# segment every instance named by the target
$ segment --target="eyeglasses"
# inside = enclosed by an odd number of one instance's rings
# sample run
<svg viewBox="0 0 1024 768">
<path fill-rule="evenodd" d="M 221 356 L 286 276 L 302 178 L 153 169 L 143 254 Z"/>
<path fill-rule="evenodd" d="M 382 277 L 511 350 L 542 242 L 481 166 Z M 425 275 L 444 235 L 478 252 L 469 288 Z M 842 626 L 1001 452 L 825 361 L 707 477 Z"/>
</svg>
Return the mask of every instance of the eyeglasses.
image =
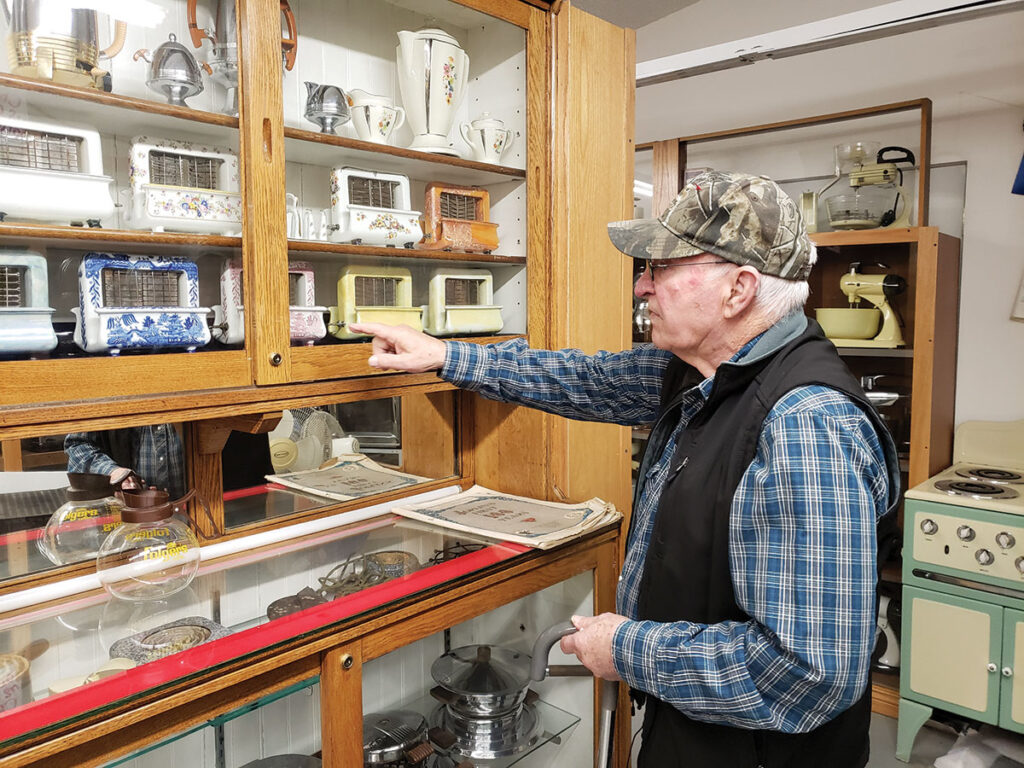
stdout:
<svg viewBox="0 0 1024 768">
<path fill-rule="evenodd" d="M 657 282 L 656 276 L 671 268 L 704 265 L 710 265 L 733 264 L 727 260 L 720 259 L 716 260 L 696 261 L 687 260 L 670 263 L 656 263 L 653 261 L 649 261 L 647 266 L 650 271 L 650 278 L 652 282 Z"/>
</svg>

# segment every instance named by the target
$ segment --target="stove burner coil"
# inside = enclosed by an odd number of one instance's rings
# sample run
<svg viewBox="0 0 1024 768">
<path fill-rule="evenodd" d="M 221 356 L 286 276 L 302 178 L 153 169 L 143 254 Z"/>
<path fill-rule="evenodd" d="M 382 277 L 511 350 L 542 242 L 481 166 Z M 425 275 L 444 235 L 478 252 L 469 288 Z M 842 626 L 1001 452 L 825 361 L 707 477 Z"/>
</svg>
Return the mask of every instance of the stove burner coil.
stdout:
<svg viewBox="0 0 1024 768">
<path fill-rule="evenodd" d="M 1020 484 L 1024 483 L 1024 474 L 1014 471 L 987 467 L 969 466 L 956 469 L 956 474 L 966 478 L 998 485 L 1009 484 Z"/>
<path fill-rule="evenodd" d="M 1019 496 L 1018 492 L 1006 486 L 983 482 L 951 480 L 941 480 L 935 482 L 935 488 L 951 496 L 969 497 L 975 499 L 996 499 L 1005 500 L 1014 499 Z"/>
</svg>

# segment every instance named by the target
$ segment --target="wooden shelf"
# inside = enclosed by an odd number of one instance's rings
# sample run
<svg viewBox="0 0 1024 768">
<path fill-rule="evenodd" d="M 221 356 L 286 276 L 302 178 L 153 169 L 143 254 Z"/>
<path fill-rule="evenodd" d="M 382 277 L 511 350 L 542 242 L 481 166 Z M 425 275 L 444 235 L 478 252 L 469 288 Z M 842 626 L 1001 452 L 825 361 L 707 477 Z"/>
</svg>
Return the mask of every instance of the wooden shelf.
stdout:
<svg viewBox="0 0 1024 768">
<path fill-rule="evenodd" d="M 341 136 L 336 136 L 285 126 L 285 160 L 329 167 L 354 166 L 368 170 L 398 172 L 423 181 L 442 180 L 446 182 L 481 186 L 502 183 L 525 181 L 526 170 L 478 162 L 466 159 L 362 141 Z"/>
<path fill-rule="evenodd" d="M 124 230 L 37 224 L 11 223 L 0 223 L 0 239 L 19 239 L 32 246 L 123 250 L 126 244 L 136 245 L 154 253 L 161 252 L 204 251 L 212 248 L 223 249 L 240 249 L 242 244 L 240 237 L 170 232 L 153 232 L 145 230 Z"/>
<path fill-rule="evenodd" d="M 862 357 L 899 358 L 910 359 L 914 357 L 914 353 L 913 349 L 907 348 L 881 348 L 859 347 L 836 347 L 840 356 L 849 357 Z"/>
<path fill-rule="evenodd" d="M 369 256 L 402 259 L 413 259 L 435 261 L 453 261 L 473 263 L 527 264 L 526 256 L 511 256 L 492 253 L 488 254 L 438 250 L 428 250 L 371 246 L 304 240 L 288 240 L 288 252 L 331 255 L 331 254 Z"/>
<path fill-rule="evenodd" d="M 128 96 L 65 85 L 0 72 L 0 85 L 24 91 L 28 100 L 37 105 L 47 107 L 59 114 L 69 114 L 68 98 L 78 102 L 73 109 L 73 119 L 77 122 L 87 122 L 102 133 L 130 136 L 142 131 L 151 131 L 158 118 L 170 118 L 177 122 L 173 129 L 180 129 L 180 120 L 195 124 L 199 134 L 210 136 L 223 135 L 223 128 L 238 130 L 239 120 L 235 117 Z M 215 131 L 203 130 L 202 126 L 208 126 Z"/>
<path fill-rule="evenodd" d="M 837 231 L 813 233 L 809 238 L 819 247 L 864 246 L 869 246 L 883 244 L 914 243 L 918 242 L 920 235 L 917 227 L 903 228 Z"/>
</svg>

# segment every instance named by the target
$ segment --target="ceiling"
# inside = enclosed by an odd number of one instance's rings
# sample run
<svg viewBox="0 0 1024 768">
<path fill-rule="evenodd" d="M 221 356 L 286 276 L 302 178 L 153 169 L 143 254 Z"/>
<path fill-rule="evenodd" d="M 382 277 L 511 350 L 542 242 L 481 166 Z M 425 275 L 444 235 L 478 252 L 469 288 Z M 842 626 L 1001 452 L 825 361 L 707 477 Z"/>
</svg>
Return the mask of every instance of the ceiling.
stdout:
<svg viewBox="0 0 1024 768">
<path fill-rule="evenodd" d="M 574 6 L 618 26 L 636 29 L 644 26 L 693 4 L 699 0 L 571 0 Z"/>
</svg>

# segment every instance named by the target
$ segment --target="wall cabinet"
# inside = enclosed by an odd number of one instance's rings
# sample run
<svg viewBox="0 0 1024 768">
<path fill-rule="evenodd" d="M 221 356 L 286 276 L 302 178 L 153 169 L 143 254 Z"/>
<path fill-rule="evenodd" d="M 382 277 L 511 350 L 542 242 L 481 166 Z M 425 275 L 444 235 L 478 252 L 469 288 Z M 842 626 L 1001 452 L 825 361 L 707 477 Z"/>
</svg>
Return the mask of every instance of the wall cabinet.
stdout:
<svg viewBox="0 0 1024 768">
<path fill-rule="evenodd" d="M 11 209 L 0 225 L 0 248 L 43 255 L 58 346 L 51 351 L 3 351 L 0 363 L 0 441 L 7 470 L 22 440 L 73 432 L 174 424 L 184 446 L 187 481 L 210 501 L 212 522 L 189 510 L 202 534 L 220 543 L 291 526 L 417 493 L 478 484 L 546 499 L 604 498 L 628 508 L 626 430 L 581 425 L 456 393 L 432 374 L 397 375 L 369 369 L 365 340 L 295 338 L 292 312 L 312 276 L 311 313 L 342 304 L 337 283 L 347 268 L 364 268 L 389 307 L 394 275 L 409 276 L 412 306 L 430 303 L 429 281 L 436 269 L 488 270 L 502 330 L 465 337 L 478 343 L 520 334 L 537 346 L 623 347 L 627 305 L 609 285 L 628 282 L 628 267 L 604 236 L 604 224 L 628 216 L 632 111 L 609 120 L 608 102 L 633 104 L 633 36 L 566 6 L 556 14 L 544 0 L 332 3 L 315 0 L 237 0 L 237 95 L 225 91 L 225 48 L 192 47 L 186 0 L 159 0 L 165 17 L 149 28 L 129 19 L 125 51 L 158 48 L 171 34 L 219 73 L 182 107 L 147 88 L 148 67 L 124 53 L 101 65 L 110 72 L 110 91 L 22 70 L 0 74 L 0 138 L 25 137 L 24 128 L 2 129 L 4 116 L 56 127 L 84 126 L 97 136 L 99 164 L 86 168 L 111 195 L 96 226 L 82 226 L 85 215 Z M 216 659 L 200 646 L 162 669 L 143 667 L 55 698 L 21 704 L 0 716 L 18 729 L 0 743 L 0 765 L 104 764 L 271 696 L 304 691 L 319 678 L 324 764 L 354 765 L 361 755 L 362 664 L 539 590 L 590 571 L 595 611 L 613 607 L 617 536 L 608 530 L 552 553 L 514 552 L 461 577 L 364 605 L 351 614 L 305 625 L 234 615 L 238 559 L 214 560 L 195 613 L 250 638 L 252 645 Z M 255 498 L 225 490 L 222 452 L 232 433 L 266 434 L 289 409 L 318 408 L 337 414 L 375 401 L 401 402 L 392 423 L 401 426 L 400 468 L 428 479 L 416 486 L 334 504 L 268 488 Z M 225 284 L 240 285 L 235 330 L 190 352 L 175 348 L 91 352 L 74 344 L 74 308 L 84 313 L 78 266 L 92 252 L 194 262 L 197 296 L 178 283 L 177 299 L 211 311 L 202 327 L 224 324 Z M 469 56 L 470 75 L 444 152 L 415 150 L 410 122 L 393 130 L 387 144 L 366 141 L 348 126 L 331 136 L 306 119 L 307 82 L 363 91 L 403 105 L 396 64 L 397 32 L 443 27 Z M 345 167 L 367 172 L 372 204 L 394 175 L 408 177 L 409 209 L 423 213 L 431 182 L 486 190 L 500 245 L 486 252 L 393 247 L 333 235 L 339 218 L 331 184 Z M 85 647 L 35 634 L 40 621 L 73 634 L 59 619 L 70 611 L 95 611 L 97 594 L 73 592 L 73 578 L 91 578 L 89 561 L 53 568 L 37 561 L 32 535 L 39 522 L 3 540 L 7 579 L 0 584 L 1 652 L 16 656 L 46 638 L 74 677 L 101 658 L 112 638 L 93 634 Z M 134 197 L 142 193 L 136 150 L 163 158 L 226 169 L 205 197 L 167 203 L 206 221 L 154 228 L 154 210 L 141 215 Z M 484 113 L 504 121 L 515 141 L 497 163 L 473 157 L 458 128 Z M 27 696 L 42 696 L 58 670 L 44 668 L 58 655 L 50 651 L 34 660 Z M 198 2 L 197 28 L 214 29 L 228 2 Z M 32 589 L 64 596 L 41 607 L 27 604 Z M 66 204 L 69 186 L 52 176 L 53 200 Z M 600 323 L 585 319 L 596 300 L 608 304 Z M 294 576 L 294 593 L 315 573 Z M 338 565 L 340 549 L 318 563 Z M 609 274 L 609 283 L 590 280 L 594 271 Z M 227 113 L 236 95 L 239 115 Z"/>
</svg>

